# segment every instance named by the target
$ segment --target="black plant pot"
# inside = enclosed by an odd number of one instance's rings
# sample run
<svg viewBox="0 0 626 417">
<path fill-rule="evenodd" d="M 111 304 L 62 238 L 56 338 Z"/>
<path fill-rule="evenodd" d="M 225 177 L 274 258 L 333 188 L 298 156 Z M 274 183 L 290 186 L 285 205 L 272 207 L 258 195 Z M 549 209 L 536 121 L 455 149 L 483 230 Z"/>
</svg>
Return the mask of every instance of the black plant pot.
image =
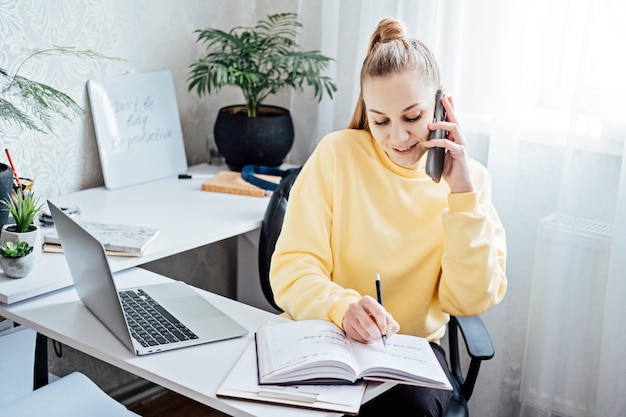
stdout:
<svg viewBox="0 0 626 417">
<path fill-rule="evenodd" d="M 4 200 L 10 197 L 11 193 L 13 189 L 13 172 L 10 167 L 6 164 L 0 163 L 0 200 Z M 0 230 L 7 222 L 9 213 L 7 207 L 0 203 Z"/>
<path fill-rule="evenodd" d="M 231 170 L 240 171 L 243 166 L 248 165 L 280 166 L 293 145 L 294 135 L 294 129 L 291 115 L 287 109 L 275 106 L 261 106 L 258 117 L 247 117 L 245 106 L 239 105 L 223 107 L 219 112 L 214 127 L 214 138 L 218 150 Z"/>
</svg>

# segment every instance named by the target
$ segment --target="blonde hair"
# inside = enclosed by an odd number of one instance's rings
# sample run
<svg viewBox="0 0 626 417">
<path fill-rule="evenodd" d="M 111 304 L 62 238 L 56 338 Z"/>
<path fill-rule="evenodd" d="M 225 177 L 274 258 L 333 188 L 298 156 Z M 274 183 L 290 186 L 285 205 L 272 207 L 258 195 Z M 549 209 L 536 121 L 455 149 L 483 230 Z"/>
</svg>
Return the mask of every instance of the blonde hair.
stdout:
<svg viewBox="0 0 626 417">
<path fill-rule="evenodd" d="M 368 79 L 402 73 L 406 71 L 413 71 L 425 78 L 426 81 L 439 87 L 441 84 L 439 68 L 435 56 L 424 43 L 416 39 L 407 38 L 404 25 L 398 20 L 388 18 L 380 21 L 370 39 L 366 56 L 363 63 L 360 76 L 361 91 L 351 120 L 347 128 L 354 129 L 369 130 L 365 104 L 362 97 L 362 90 L 363 82 Z"/>
</svg>

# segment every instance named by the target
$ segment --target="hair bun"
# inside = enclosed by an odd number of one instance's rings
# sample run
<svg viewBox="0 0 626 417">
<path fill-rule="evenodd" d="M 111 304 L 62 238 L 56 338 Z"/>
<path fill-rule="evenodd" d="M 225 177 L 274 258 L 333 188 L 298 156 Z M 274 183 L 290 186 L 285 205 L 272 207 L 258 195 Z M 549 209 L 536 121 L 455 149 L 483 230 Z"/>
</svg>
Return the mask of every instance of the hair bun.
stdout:
<svg viewBox="0 0 626 417">
<path fill-rule="evenodd" d="M 378 43 L 384 43 L 405 38 L 406 33 L 405 26 L 399 21 L 395 19 L 390 18 L 386 18 L 380 21 L 375 31 L 370 40 L 370 50 Z"/>
</svg>

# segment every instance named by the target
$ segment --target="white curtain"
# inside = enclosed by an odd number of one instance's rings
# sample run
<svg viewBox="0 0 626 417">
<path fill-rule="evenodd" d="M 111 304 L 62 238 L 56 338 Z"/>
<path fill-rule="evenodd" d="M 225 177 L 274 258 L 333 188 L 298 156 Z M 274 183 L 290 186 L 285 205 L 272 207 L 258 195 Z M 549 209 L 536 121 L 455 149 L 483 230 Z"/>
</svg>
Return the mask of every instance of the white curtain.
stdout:
<svg viewBox="0 0 626 417">
<path fill-rule="evenodd" d="M 620 0 L 535 0 L 413 1 L 328 0 L 316 2 L 300 1 L 299 12 L 303 19 L 302 44 L 336 58 L 330 73 L 340 86 L 335 98 L 318 104 L 294 95 L 291 108 L 308 115 L 302 127 L 306 137 L 298 137 L 291 161 L 302 164 L 324 133 L 347 126 L 359 90 L 358 73 L 370 34 L 380 19 L 393 16 L 405 22 L 410 34 L 424 40 L 438 55 L 447 89 L 454 98 L 472 156 L 488 167 L 493 179 L 494 202 L 507 231 L 509 289 L 503 303 L 483 315 L 495 345 L 496 357 L 483 365 L 470 409 L 472 416 L 532 416 L 611 417 L 626 416 L 626 364 L 621 355 L 626 346 L 626 311 L 621 300 L 626 300 L 626 165 L 624 160 L 626 137 L 626 59 L 622 43 L 626 38 L 626 3 Z"/>
</svg>

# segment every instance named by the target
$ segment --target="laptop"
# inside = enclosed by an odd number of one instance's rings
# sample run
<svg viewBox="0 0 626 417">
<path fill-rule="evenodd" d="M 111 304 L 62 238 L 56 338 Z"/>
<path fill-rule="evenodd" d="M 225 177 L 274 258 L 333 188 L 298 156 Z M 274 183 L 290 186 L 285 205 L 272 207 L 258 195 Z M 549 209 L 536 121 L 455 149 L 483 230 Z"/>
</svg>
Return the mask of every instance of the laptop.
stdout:
<svg viewBox="0 0 626 417">
<path fill-rule="evenodd" d="M 85 306 L 126 346 L 138 356 L 247 335 L 248 331 L 233 319 L 215 307 L 188 285 L 179 281 L 148 285 L 141 288 L 120 289 L 116 287 L 103 245 L 77 222 L 48 200 L 48 205 L 61 242 L 77 294 Z"/>
</svg>

